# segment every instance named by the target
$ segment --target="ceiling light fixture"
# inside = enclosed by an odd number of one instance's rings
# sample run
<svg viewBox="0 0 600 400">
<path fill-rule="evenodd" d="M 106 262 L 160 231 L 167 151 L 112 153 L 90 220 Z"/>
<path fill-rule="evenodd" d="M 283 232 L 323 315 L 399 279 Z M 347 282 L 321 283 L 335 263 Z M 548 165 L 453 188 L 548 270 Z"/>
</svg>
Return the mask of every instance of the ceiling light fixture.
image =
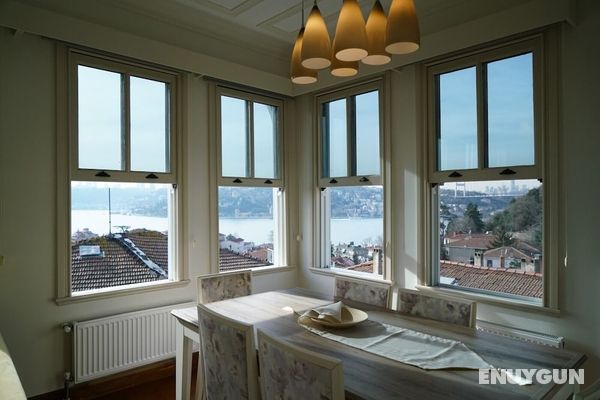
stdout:
<svg viewBox="0 0 600 400">
<path fill-rule="evenodd" d="M 390 9 L 387 22 L 386 39 L 386 51 L 392 54 L 407 54 L 418 50 L 420 43 L 420 34 L 419 25 L 413 0 L 393 0 Z"/>
<path fill-rule="evenodd" d="M 302 43 L 301 58 L 301 62 L 304 67 L 317 70 L 329 67 L 331 63 L 330 59 L 331 49 L 331 44 L 329 34 L 324 20 L 317 5 L 317 1 L 315 0 L 307 21 Z"/>
<path fill-rule="evenodd" d="M 362 62 L 369 65 L 383 65 L 388 63 L 391 61 L 391 57 L 385 49 L 386 41 L 387 18 L 379 0 L 376 0 L 370 13 L 366 23 L 366 30 L 368 42 L 368 55 L 362 59 Z"/>
<path fill-rule="evenodd" d="M 357 0 L 343 0 L 343 3 L 336 26 L 334 52 L 336 58 L 341 61 L 358 61 L 364 58 L 368 55 L 367 46 L 368 44 L 364 18 L 360 7 Z"/>
<path fill-rule="evenodd" d="M 358 72 L 358 61 L 342 61 L 335 57 L 335 49 L 332 53 L 330 71 L 333 76 L 340 77 L 350 77 L 356 75 Z M 335 46 L 336 40 L 334 40 L 334 50 Z"/>
<path fill-rule="evenodd" d="M 300 84 L 310 84 L 316 82 L 318 72 L 304 67 L 301 63 L 301 53 L 303 45 L 303 38 L 305 30 L 304 21 L 304 1 L 302 1 L 302 19 L 301 28 L 296 39 L 292 53 L 291 64 L 291 79 L 293 83 Z"/>
<path fill-rule="evenodd" d="M 383 65 L 389 63 L 393 54 L 407 54 L 418 50 L 420 46 L 420 33 L 414 0 L 392 0 L 387 18 L 380 0 L 375 0 L 366 24 L 358 0 L 343 0 L 332 45 L 327 27 L 315 0 L 305 26 L 304 25 L 304 5 L 302 1 L 302 25 L 292 51 L 291 68 L 292 83 L 305 84 L 316 82 L 318 70 L 330 67 L 331 75 L 343 77 L 353 76 L 358 73 L 358 60 L 368 65 Z"/>
</svg>

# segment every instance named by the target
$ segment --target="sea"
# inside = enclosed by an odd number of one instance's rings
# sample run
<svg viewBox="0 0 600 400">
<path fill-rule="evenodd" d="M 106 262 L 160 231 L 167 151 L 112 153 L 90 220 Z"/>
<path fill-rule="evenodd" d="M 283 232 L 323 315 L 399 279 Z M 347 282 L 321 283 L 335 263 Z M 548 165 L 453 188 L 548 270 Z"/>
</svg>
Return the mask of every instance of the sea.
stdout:
<svg viewBox="0 0 600 400">
<path fill-rule="evenodd" d="M 362 219 L 331 219 L 331 240 L 333 244 L 354 242 L 356 243 L 371 242 L 383 236 L 383 221 L 379 218 L 366 218 Z M 273 219 L 247 218 L 219 218 L 219 232 L 226 235 L 230 234 L 255 243 L 266 243 L 270 241 L 274 227 Z M 73 210 L 71 220 L 72 233 L 85 228 L 98 235 L 104 235 L 109 233 L 109 227 L 108 210 Z M 146 216 L 117 214 L 112 213 L 111 218 L 112 233 L 120 232 L 122 226 L 132 229 L 141 228 L 163 232 L 168 230 L 168 223 L 167 218 Z"/>
</svg>

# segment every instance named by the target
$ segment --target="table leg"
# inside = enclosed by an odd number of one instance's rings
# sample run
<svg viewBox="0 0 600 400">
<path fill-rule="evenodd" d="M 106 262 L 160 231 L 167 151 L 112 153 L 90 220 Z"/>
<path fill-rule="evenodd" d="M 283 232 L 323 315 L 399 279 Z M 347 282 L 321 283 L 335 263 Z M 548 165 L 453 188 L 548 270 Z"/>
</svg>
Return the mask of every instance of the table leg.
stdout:
<svg viewBox="0 0 600 400">
<path fill-rule="evenodd" d="M 190 396 L 191 378 L 192 355 L 193 345 L 191 340 L 184 333 L 185 328 L 181 323 L 177 322 L 176 327 L 176 400 L 189 400 Z"/>
</svg>

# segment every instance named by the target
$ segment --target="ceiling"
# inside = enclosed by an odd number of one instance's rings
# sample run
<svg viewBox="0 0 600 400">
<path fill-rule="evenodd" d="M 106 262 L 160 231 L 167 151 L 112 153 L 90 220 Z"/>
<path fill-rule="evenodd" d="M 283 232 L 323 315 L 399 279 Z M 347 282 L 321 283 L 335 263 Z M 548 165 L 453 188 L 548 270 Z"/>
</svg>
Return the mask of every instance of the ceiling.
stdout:
<svg viewBox="0 0 600 400">
<path fill-rule="evenodd" d="M 289 72 L 289 57 L 294 40 L 301 23 L 301 0 L 20 0 L 35 6 L 167 43 L 286 77 Z M 415 0 L 423 36 L 523 3 L 523 0 Z M 319 0 L 318 4 L 332 34 L 335 30 L 335 24 L 342 0 Z M 366 17 L 374 0 L 359 0 Z M 305 0 L 305 14 L 309 12 L 313 2 Z M 392 0 L 381 0 L 387 11 Z"/>
</svg>

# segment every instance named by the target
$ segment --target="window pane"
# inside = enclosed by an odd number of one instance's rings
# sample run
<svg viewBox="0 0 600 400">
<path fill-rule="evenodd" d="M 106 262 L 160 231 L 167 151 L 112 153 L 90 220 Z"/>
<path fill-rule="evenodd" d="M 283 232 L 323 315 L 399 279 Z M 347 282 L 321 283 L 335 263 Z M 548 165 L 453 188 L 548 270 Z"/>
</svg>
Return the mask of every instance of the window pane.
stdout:
<svg viewBox="0 0 600 400">
<path fill-rule="evenodd" d="M 121 118 L 122 103 L 121 94 L 121 74 L 79 65 L 78 72 L 78 167 L 85 169 L 123 170 L 122 142 L 123 138 Z"/>
<path fill-rule="evenodd" d="M 380 171 L 380 158 L 379 139 L 380 135 L 379 112 L 379 91 L 371 92 L 355 96 L 356 124 L 356 164 L 357 175 L 379 175 Z"/>
<path fill-rule="evenodd" d="M 523 296 L 541 300 L 543 293 L 543 189 L 538 180 L 515 180 L 511 181 L 497 181 L 446 183 L 440 186 L 438 193 L 439 202 L 440 252 L 440 284 L 463 288 L 497 292 L 509 295 Z"/>
<path fill-rule="evenodd" d="M 278 257 L 277 251 L 279 234 L 278 229 L 278 204 L 279 188 L 233 187 L 219 187 L 219 238 L 220 248 L 219 271 L 228 271 L 249 268 L 262 267 L 275 264 Z"/>
<path fill-rule="evenodd" d="M 496 167 L 520 165 L 531 165 L 535 164 L 534 155 L 534 120 L 533 97 L 533 55 L 530 53 L 493 62 L 487 64 L 487 93 L 488 145 L 488 167 Z"/>
<path fill-rule="evenodd" d="M 348 166 L 347 151 L 348 147 L 347 138 L 346 113 L 346 99 L 342 99 L 323 104 L 324 126 L 324 176 L 329 177 L 342 177 L 348 175 Z"/>
<path fill-rule="evenodd" d="M 171 237 L 170 236 L 171 205 L 174 194 L 171 185 L 162 184 L 71 182 L 71 244 L 72 256 L 71 263 L 72 291 L 76 292 L 169 279 Z"/>
<path fill-rule="evenodd" d="M 330 241 L 330 265 L 334 268 L 340 268 L 348 271 L 378 274 L 383 275 L 383 186 L 363 186 L 361 187 L 351 187 L 327 188 L 330 206 L 330 219 L 329 223 Z"/>
<path fill-rule="evenodd" d="M 477 106 L 476 83 L 476 70 L 474 66 L 464 69 L 443 74 L 438 76 L 439 93 L 438 104 L 439 109 L 438 144 L 438 170 L 444 170 L 469 169 L 476 168 L 478 163 L 477 150 Z"/>
<path fill-rule="evenodd" d="M 239 99 L 225 96 L 221 96 L 221 148 L 222 176 L 237 177 L 247 177 L 247 118 L 246 101 Z"/>
<path fill-rule="evenodd" d="M 278 112 L 277 107 L 258 103 L 253 103 L 254 115 L 254 174 L 256 178 L 278 178 L 277 163 L 277 146 Z"/>
<path fill-rule="evenodd" d="M 167 107 L 167 97 L 168 89 L 166 83 L 131 76 L 130 82 L 131 142 L 131 167 L 132 171 L 169 172 L 169 135 Z"/>
</svg>

